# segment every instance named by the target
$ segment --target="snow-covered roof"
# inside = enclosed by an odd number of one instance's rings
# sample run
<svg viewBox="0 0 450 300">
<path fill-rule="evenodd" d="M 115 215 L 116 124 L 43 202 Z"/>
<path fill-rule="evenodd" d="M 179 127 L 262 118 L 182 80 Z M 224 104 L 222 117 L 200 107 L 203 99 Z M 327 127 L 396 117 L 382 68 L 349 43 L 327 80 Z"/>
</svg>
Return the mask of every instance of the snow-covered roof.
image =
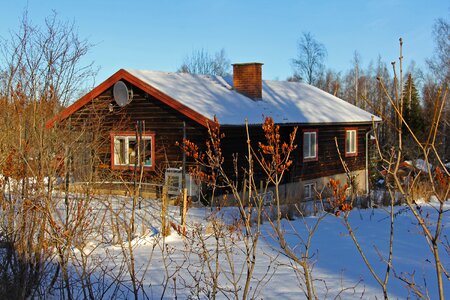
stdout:
<svg viewBox="0 0 450 300">
<path fill-rule="evenodd" d="M 368 123 L 381 120 L 381 119 L 343 100 L 307 84 L 295 82 L 263 80 L 262 100 L 255 101 L 235 91 L 232 86 L 232 77 L 197 75 L 182 73 L 170 73 L 157 71 L 139 70 L 132 70 L 128 69 L 125 71 L 196 112 L 211 120 L 216 116 L 222 125 L 242 125 L 247 118 L 249 124 L 259 124 L 263 122 L 263 116 L 271 116 L 276 123 L 321 124 L 350 123 Z"/>
</svg>

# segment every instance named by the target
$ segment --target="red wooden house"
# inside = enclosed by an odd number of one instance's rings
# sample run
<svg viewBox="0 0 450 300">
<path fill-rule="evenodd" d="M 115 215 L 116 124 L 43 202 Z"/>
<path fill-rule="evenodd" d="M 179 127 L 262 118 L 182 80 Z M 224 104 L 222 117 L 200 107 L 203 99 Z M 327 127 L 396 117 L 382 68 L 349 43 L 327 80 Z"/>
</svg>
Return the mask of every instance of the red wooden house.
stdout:
<svg viewBox="0 0 450 300">
<path fill-rule="evenodd" d="M 285 187 L 286 198 L 290 201 L 312 198 L 314 184 L 319 188 L 331 177 L 338 178 L 345 182 L 346 177 L 337 153 L 335 141 L 336 136 L 343 157 L 355 176 L 358 190 L 363 193 L 366 189 L 366 146 L 367 134 L 372 127 L 373 122 L 379 122 L 379 118 L 347 102 L 310 85 L 296 82 L 262 80 L 262 64 L 258 63 L 233 64 L 233 76 L 226 77 L 139 70 L 120 70 L 49 121 L 48 127 L 70 122 L 74 128 L 100 120 L 104 137 L 108 142 L 98 153 L 102 168 L 114 171 L 121 172 L 135 168 L 136 132 L 136 122 L 145 120 L 145 128 L 141 128 L 142 134 L 144 157 L 140 158 L 147 175 L 173 167 L 180 167 L 183 156 L 181 149 L 175 143 L 183 140 L 183 136 L 201 145 L 207 137 L 206 123 L 217 117 L 225 134 L 222 144 L 225 157 L 231 162 L 231 155 L 236 152 L 244 153 L 246 148 L 244 123 L 248 120 L 254 141 L 263 139 L 261 127 L 263 116 L 271 116 L 281 127 L 281 132 L 286 137 L 295 125 L 299 127 L 296 143 L 298 147 L 293 154 L 294 163 L 286 178 Z M 130 95 L 120 95 L 133 92 L 130 102 L 122 100 Z M 93 115 L 101 117 L 96 119 Z"/>
</svg>

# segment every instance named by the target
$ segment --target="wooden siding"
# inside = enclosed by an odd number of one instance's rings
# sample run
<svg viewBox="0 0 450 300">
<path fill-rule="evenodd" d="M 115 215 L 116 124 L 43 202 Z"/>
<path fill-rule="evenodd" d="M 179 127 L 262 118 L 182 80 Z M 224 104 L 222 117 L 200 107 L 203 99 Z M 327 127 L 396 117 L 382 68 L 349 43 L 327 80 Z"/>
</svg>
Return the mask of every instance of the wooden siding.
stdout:
<svg viewBox="0 0 450 300">
<path fill-rule="evenodd" d="M 203 143 L 207 133 L 207 129 L 203 126 L 191 120 L 181 113 L 133 86 L 134 98 L 129 104 L 122 108 L 117 105 L 112 98 L 111 88 L 80 109 L 70 116 L 71 126 L 81 128 L 87 125 L 87 128 L 93 127 L 97 122 L 101 124 L 101 133 L 104 140 L 97 152 L 103 166 L 109 169 L 111 165 L 110 131 L 135 131 L 135 126 L 137 121 L 145 121 L 145 131 L 152 131 L 155 135 L 155 161 L 156 169 L 163 169 L 167 167 L 180 167 L 182 159 L 182 152 L 175 142 L 182 142 L 183 136 L 183 121 L 186 125 L 186 134 L 187 138 L 197 143 Z M 110 105 L 112 105 L 113 112 L 110 111 Z"/>
<path fill-rule="evenodd" d="M 145 130 L 155 132 L 155 162 L 156 170 L 162 170 L 168 167 L 177 167 L 181 165 L 182 157 L 182 152 L 175 142 L 182 142 L 183 134 L 183 122 L 186 123 L 186 137 L 201 147 L 203 147 L 207 138 L 207 129 L 201 124 L 192 120 L 182 113 L 138 88 L 133 86 L 134 97 L 132 102 L 122 108 L 118 107 L 112 99 L 112 87 L 90 102 L 86 104 L 70 116 L 69 121 L 72 127 L 92 126 L 99 123 L 104 141 L 97 150 L 103 168 L 109 169 L 111 165 L 110 131 L 134 131 L 136 121 L 145 121 Z M 335 146 L 334 137 L 338 138 L 339 147 L 344 159 L 352 171 L 365 169 L 365 135 L 371 125 L 351 125 L 358 129 L 358 155 L 353 157 L 345 157 L 345 128 L 349 126 L 333 125 L 322 125 L 320 126 L 299 126 L 296 140 L 297 148 L 292 155 L 294 163 L 285 177 L 285 182 L 292 182 L 328 176 L 344 172 Z M 222 141 L 222 150 L 225 160 L 225 169 L 232 178 L 234 177 L 233 154 L 238 153 L 239 177 L 243 175 L 243 167 L 247 167 L 247 138 L 244 126 L 222 126 L 221 130 L 225 135 Z M 303 161 L 303 130 L 317 130 L 318 148 L 318 159 L 314 161 Z M 264 135 L 260 126 L 249 126 L 252 145 L 258 152 L 258 142 L 264 142 Z M 282 140 L 287 142 L 294 126 L 283 125 L 280 131 Z M 260 168 L 255 168 L 255 175 L 257 181 L 262 180 L 265 176 Z M 112 112 L 109 110 L 112 104 Z"/>
<path fill-rule="evenodd" d="M 337 137 L 340 151 L 344 160 L 352 171 L 361 170 L 365 168 L 365 135 L 371 125 L 365 125 L 357 126 L 358 130 L 358 137 L 357 156 L 349 157 L 345 157 L 345 130 L 346 126 L 328 125 L 320 126 L 299 126 L 297 131 L 296 142 L 297 147 L 292 154 L 294 162 L 285 178 L 285 182 L 293 182 L 301 180 L 308 180 L 332 175 L 344 172 L 335 144 L 335 137 Z M 242 127 L 223 127 L 221 131 L 225 133 L 225 137 L 222 142 L 227 172 L 233 171 L 232 158 L 231 153 L 238 153 L 240 169 L 246 166 L 247 147 L 245 129 Z M 303 156 L 303 130 L 317 130 L 318 148 L 318 159 L 311 161 L 304 161 Z M 249 129 L 250 133 L 252 145 L 257 152 L 258 150 L 258 141 L 264 142 L 264 135 L 262 129 L 258 126 L 253 126 Z M 293 126 L 283 126 L 279 129 L 282 141 L 289 141 L 289 134 L 293 131 Z M 255 175 L 257 181 L 265 177 L 260 168 L 255 168 Z"/>
<path fill-rule="evenodd" d="M 300 179 L 305 180 L 328 176 L 344 172 L 336 147 L 335 141 L 335 137 L 337 137 L 339 149 L 344 160 L 351 171 L 361 170 L 365 168 L 365 135 L 371 125 L 358 126 L 357 151 L 357 155 L 352 157 L 345 157 L 345 130 L 346 126 L 327 126 L 303 127 L 310 129 L 318 129 L 318 161 L 303 161 L 303 155 L 302 134 L 300 130 L 297 139 L 298 149 L 294 156 L 295 158 L 292 170 L 293 176 L 293 181 Z"/>
</svg>

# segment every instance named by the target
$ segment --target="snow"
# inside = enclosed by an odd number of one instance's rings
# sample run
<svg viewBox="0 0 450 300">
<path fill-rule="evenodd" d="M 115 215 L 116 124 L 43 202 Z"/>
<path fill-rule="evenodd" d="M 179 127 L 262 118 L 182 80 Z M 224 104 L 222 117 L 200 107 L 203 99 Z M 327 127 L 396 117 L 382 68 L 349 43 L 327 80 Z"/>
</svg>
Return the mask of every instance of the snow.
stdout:
<svg viewBox="0 0 450 300">
<path fill-rule="evenodd" d="M 225 77 L 163 72 L 158 71 L 136 70 L 126 69 L 127 72 L 193 110 L 211 120 L 216 116 L 222 125 L 242 125 L 247 118 L 249 124 L 261 124 L 264 116 L 271 116 L 277 124 L 299 124 L 372 123 L 372 117 L 374 121 L 381 121 L 381 119 L 347 102 L 310 85 L 296 82 L 263 80 L 262 100 L 255 101 L 235 91 L 232 86 L 232 80 L 230 76 Z"/>
<path fill-rule="evenodd" d="M 428 165 L 430 169 L 433 169 L 433 165 L 429 163 L 428 163 L 422 159 L 417 159 L 413 161 L 409 160 L 405 160 L 403 163 L 403 165 L 405 165 L 409 167 L 413 167 L 418 170 L 425 173 L 428 173 Z"/>
<path fill-rule="evenodd" d="M 415 167 L 425 173 L 428 173 L 429 171 L 428 166 L 431 170 L 433 167 L 433 166 L 425 161 L 421 159 L 417 159 L 416 161 L 415 159 Z"/>
<path fill-rule="evenodd" d="M 142 232 L 132 242 L 138 278 L 142 278 L 142 287 L 147 298 L 176 298 L 184 299 L 198 292 L 200 298 L 206 298 L 207 289 L 211 287 L 211 281 L 199 282 L 203 290 L 196 290 L 193 277 L 199 274 L 201 270 L 208 273 L 198 254 L 200 239 L 191 237 L 194 231 L 199 230 L 211 254 L 215 252 L 214 239 L 208 231 L 212 217 L 216 217 L 223 222 L 223 226 L 233 224 L 239 217 L 239 212 L 234 206 L 215 211 L 208 208 L 189 208 L 187 215 L 187 238 L 183 238 L 174 231 L 164 241 L 158 233 L 160 208 L 158 201 L 144 200 L 142 209 L 137 211 L 138 232 Z M 318 298 L 333 298 L 339 294 L 341 299 L 358 298 L 371 299 L 382 298 L 382 292 L 363 262 L 346 230 L 341 219 L 332 215 L 327 215 L 322 221 L 312 240 L 311 259 Z M 252 289 L 250 294 L 257 298 L 272 299 L 303 299 L 304 295 L 290 262 L 282 253 L 275 239 L 271 225 L 266 221 L 261 228 L 261 237 L 257 248 L 256 265 L 252 281 Z M 395 231 L 393 268 L 397 274 L 415 274 L 416 283 L 423 288 L 425 281 L 431 299 L 437 299 L 436 281 L 432 254 L 412 214 L 406 206 L 395 207 Z M 389 237 L 389 214 L 385 208 L 373 209 L 353 210 L 350 215 L 350 221 L 360 244 L 377 273 L 381 278 L 386 267 L 380 256 L 387 257 Z M 230 288 L 230 263 L 237 270 L 245 269 L 244 244 L 241 237 L 235 232 L 231 231 L 224 235 L 223 239 L 232 250 L 229 258 L 222 253 L 219 257 L 220 267 L 219 286 Z M 127 288 L 122 290 L 123 297 L 131 297 L 131 284 L 128 277 L 119 266 L 124 257 L 121 251 L 128 245 L 103 243 L 92 252 L 108 265 L 109 277 L 121 276 Z M 307 225 L 312 227 L 319 218 L 311 216 L 290 221 L 282 220 L 286 238 L 290 246 L 299 251 L 302 247 L 299 238 L 307 238 Z M 408 298 L 410 295 L 404 284 L 391 274 L 388 286 L 388 291 L 391 298 Z M 428 221 L 436 220 L 436 211 L 432 206 L 424 204 L 421 208 L 423 215 L 429 215 Z M 179 224 L 179 207 L 169 207 L 169 221 Z M 448 213 L 444 215 L 442 238 L 449 235 L 450 218 Z M 441 244 L 441 257 L 444 267 L 448 270 L 450 266 L 449 255 Z M 115 197 L 113 202 L 119 208 L 127 198 Z M 238 294 L 241 295 L 244 282 L 245 274 L 238 283 Z M 445 293 L 450 296 L 450 286 L 444 284 Z M 218 293 L 218 299 L 225 298 L 224 294 Z M 450 209 L 450 203 L 445 203 L 446 209 Z M 89 244 L 94 249 L 95 242 Z"/>
</svg>

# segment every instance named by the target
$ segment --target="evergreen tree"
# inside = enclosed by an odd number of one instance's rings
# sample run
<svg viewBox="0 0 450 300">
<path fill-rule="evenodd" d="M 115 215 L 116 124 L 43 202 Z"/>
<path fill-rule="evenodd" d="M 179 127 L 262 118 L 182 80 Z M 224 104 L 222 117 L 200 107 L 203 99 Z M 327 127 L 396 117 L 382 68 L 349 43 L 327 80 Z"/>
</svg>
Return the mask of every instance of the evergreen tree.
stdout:
<svg viewBox="0 0 450 300">
<path fill-rule="evenodd" d="M 410 73 L 406 82 L 403 89 L 403 117 L 405 121 L 417 137 L 422 137 L 424 128 L 424 123 L 421 104 L 420 103 L 419 95 L 417 90 L 411 73 Z M 408 135 L 408 130 L 403 123 L 403 130 L 404 134 Z"/>
</svg>

